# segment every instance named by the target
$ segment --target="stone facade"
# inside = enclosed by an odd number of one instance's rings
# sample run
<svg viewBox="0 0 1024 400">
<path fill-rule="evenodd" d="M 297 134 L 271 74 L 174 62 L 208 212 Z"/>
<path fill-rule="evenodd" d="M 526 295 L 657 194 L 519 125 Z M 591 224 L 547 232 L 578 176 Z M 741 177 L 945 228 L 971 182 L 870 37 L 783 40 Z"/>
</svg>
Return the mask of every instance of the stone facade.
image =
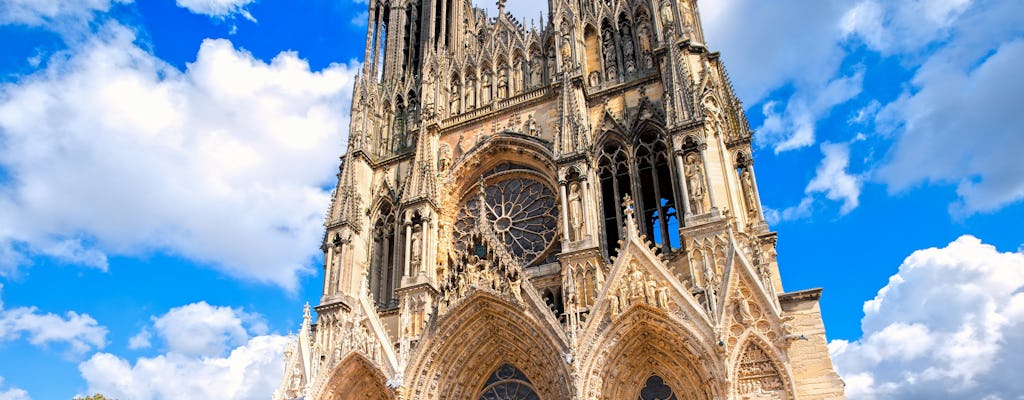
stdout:
<svg viewBox="0 0 1024 400">
<path fill-rule="evenodd" d="M 820 290 L 784 293 L 776 260 L 776 234 L 765 225 L 751 155 L 752 134 L 718 54 L 707 49 L 695 0 L 551 0 L 549 20 L 529 29 L 504 12 L 491 19 L 466 0 L 370 0 L 364 68 L 355 85 L 348 150 L 342 158 L 337 189 L 326 219 L 324 284 L 315 326 L 308 308 L 301 330 L 287 350 L 284 378 L 274 399 L 843 399 L 843 384 L 831 365 L 818 303 Z"/>
</svg>

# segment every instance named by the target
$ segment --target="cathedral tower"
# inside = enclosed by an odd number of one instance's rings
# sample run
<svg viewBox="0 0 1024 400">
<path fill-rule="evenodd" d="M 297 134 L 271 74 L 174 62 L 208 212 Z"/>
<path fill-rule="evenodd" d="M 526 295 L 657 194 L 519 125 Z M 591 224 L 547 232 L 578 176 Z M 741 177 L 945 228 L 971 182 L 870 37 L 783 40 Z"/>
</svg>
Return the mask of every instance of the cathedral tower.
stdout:
<svg viewBox="0 0 1024 400">
<path fill-rule="evenodd" d="M 821 289 L 784 292 L 775 253 L 776 234 L 764 222 L 751 150 L 752 133 L 718 54 L 706 47 L 696 0 L 550 0 L 548 18 L 529 28 L 504 11 L 504 0 L 498 0 L 498 16 L 490 16 L 467 0 L 369 0 L 365 61 L 354 90 L 348 150 L 342 158 L 337 189 L 325 222 L 323 292 L 313 318 L 308 308 L 301 331 L 287 350 L 284 380 L 274 399 L 832 399 L 843 398 L 843 383 L 832 367 L 818 304 Z"/>
</svg>

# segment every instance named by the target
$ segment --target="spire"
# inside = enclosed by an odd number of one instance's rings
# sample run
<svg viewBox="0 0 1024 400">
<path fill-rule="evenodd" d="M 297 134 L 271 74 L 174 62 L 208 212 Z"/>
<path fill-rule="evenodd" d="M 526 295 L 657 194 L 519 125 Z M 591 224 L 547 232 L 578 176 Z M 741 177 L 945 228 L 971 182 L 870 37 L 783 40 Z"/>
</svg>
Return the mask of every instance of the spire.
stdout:
<svg viewBox="0 0 1024 400">
<path fill-rule="evenodd" d="M 436 194 L 437 176 L 435 169 L 435 165 L 437 165 L 437 151 L 433 150 L 434 146 L 434 141 L 429 132 L 429 128 L 424 125 L 420 129 L 415 158 L 411 167 L 412 170 L 405 187 L 403 191 L 404 195 L 404 201 L 426 200 L 435 201 Z"/>
</svg>

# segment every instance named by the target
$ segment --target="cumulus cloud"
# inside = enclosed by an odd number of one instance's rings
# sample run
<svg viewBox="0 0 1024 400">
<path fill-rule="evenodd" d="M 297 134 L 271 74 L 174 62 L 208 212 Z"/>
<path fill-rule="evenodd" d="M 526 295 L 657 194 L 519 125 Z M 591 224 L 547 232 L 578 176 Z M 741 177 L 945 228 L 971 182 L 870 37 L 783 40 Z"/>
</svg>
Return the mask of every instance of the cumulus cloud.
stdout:
<svg viewBox="0 0 1024 400">
<path fill-rule="evenodd" d="M 1024 164 L 1019 162 L 1018 149 L 1024 148 L 1024 115 L 1019 112 L 1019 104 L 1024 103 L 1024 82 L 1019 77 L 1019 66 L 1024 64 L 1024 5 L 1017 2 L 997 2 L 986 7 L 965 12 L 953 27 L 952 40 L 928 58 L 915 74 L 911 86 L 895 101 L 883 107 L 876 120 L 881 129 L 897 137 L 888 162 L 879 169 L 879 177 L 894 193 L 925 183 L 955 184 L 960 200 L 951 206 L 951 212 L 956 215 L 993 211 L 1024 198 Z"/>
<path fill-rule="evenodd" d="M 848 397 L 852 399 L 1014 399 L 1024 392 L 1024 384 L 1018 377 L 1024 358 L 1024 253 L 1003 253 L 971 236 L 963 236 L 945 247 L 916 251 L 903 262 L 898 271 L 871 301 L 865 303 L 861 338 L 852 342 L 837 340 L 830 343 L 830 350 L 836 367 L 846 380 Z"/>
<path fill-rule="evenodd" d="M 0 24 L 21 24 L 31 26 L 41 26 L 63 21 L 87 21 L 92 19 L 95 13 L 108 11 L 114 3 L 130 3 L 134 0 L 0 0 Z"/>
<path fill-rule="evenodd" d="M 4 378 L 0 376 L 0 400 L 30 400 L 30 397 L 26 391 L 22 389 L 15 387 L 8 387 L 7 389 L 3 389 L 4 383 Z"/>
<path fill-rule="evenodd" d="M 35 307 L 20 307 L 5 309 L 0 300 L 0 342 L 25 338 L 29 343 L 39 346 L 47 346 L 55 344 L 66 345 L 71 353 L 82 354 L 92 350 L 104 347 L 106 343 L 107 328 L 99 325 L 97 321 L 87 314 L 80 314 L 70 310 L 63 316 L 51 313 L 42 313 Z M 2 285 L 0 285 L 0 293 L 2 293 Z"/>
<path fill-rule="evenodd" d="M 176 0 L 176 4 L 180 7 L 186 8 L 192 13 L 221 18 L 225 18 L 238 15 L 255 22 L 255 18 L 244 8 L 256 0 Z"/>
<path fill-rule="evenodd" d="M 172 309 L 164 315 L 154 318 L 154 327 L 159 336 L 166 342 L 169 351 L 189 356 L 220 356 L 229 349 L 242 344 L 248 340 L 250 330 L 265 334 L 266 328 L 259 316 L 229 307 L 214 307 L 205 302 L 200 302 Z"/>
<path fill-rule="evenodd" d="M 98 392 L 114 398 L 147 400 L 156 399 L 265 399 L 279 386 L 283 371 L 283 351 L 289 339 L 283 336 L 269 335 L 253 337 L 224 357 L 211 357 L 193 356 L 177 353 L 169 353 L 150 358 L 138 358 L 134 363 L 110 353 L 97 353 L 78 367 L 91 392 Z"/>
<path fill-rule="evenodd" d="M 358 65 L 333 65 L 316 73 L 295 53 L 283 52 L 267 64 L 225 40 L 204 40 L 195 60 L 182 72 L 135 45 L 131 30 L 111 22 L 84 44 L 52 57 L 45 70 L 0 87 L 0 164 L 10 178 L 0 183 L 0 275 L 10 274 L 36 256 L 52 257 L 64 262 L 106 268 L 108 255 L 136 255 L 159 251 L 180 256 L 240 278 L 271 283 L 294 290 L 298 275 L 313 272 L 309 265 L 316 256 L 323 215 L 329 196 L 347 128 L 352 85 Z"/>
</svg>

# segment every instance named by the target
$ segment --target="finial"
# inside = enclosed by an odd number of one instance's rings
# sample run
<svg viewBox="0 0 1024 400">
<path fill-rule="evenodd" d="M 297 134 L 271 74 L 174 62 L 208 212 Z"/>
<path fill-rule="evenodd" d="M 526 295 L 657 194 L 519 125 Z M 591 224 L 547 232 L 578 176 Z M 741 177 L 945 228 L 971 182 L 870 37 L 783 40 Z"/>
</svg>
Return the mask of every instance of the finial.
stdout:
<svg viewBox="0 0 1024 400">
<path fill-rule="evenodd" d="M 499 16 L 504 14 L 504 12 L 505 4 L 506 0 L 497 0 L 496 4 L 498 8 L 498 10 Z"/>
<path fill-rule="evenodd" d="M 628 216 L 632 216 L 634 212 L 634 203 L 630 195 L 628 193 L 624 196 L 623 205 L 624 209 L 624 214 Z"/>
</svg>

